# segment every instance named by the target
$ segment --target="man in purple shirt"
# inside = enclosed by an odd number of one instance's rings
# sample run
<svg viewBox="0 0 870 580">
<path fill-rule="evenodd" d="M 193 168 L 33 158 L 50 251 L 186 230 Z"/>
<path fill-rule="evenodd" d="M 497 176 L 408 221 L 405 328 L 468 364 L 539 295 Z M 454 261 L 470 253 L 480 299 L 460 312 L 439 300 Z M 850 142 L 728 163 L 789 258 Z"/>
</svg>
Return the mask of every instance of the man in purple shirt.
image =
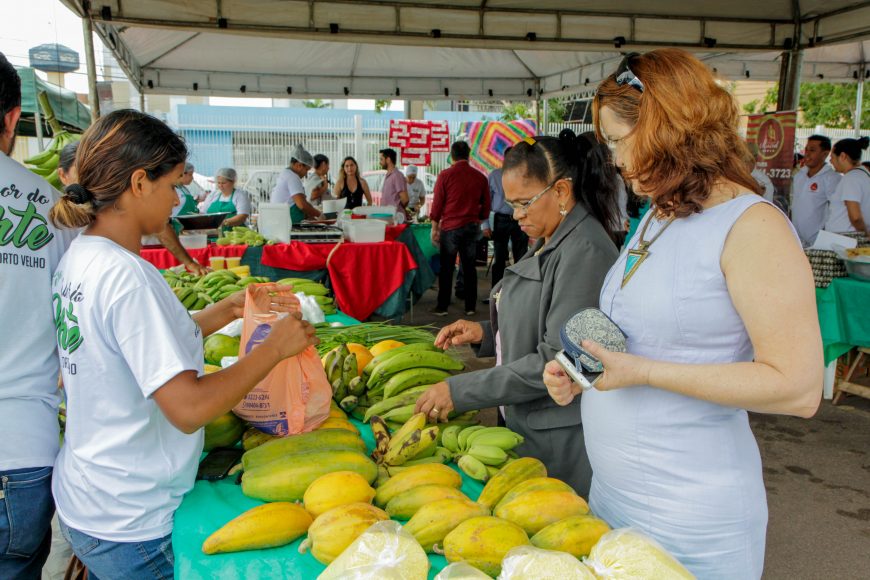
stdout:
<svg viewBox="0 0 870 580">
<path fill-rule="evenodd" d="M 394 149 L 388 148 L 380 151 L 380 166 L 387 171 L 382 188 L 381 200 L 380 205 L 385 206 L 394 206 L 397 212 L 403 213 L 409 202 L 406 179 L 396 167 L 397 152 Z"/>
</svg>

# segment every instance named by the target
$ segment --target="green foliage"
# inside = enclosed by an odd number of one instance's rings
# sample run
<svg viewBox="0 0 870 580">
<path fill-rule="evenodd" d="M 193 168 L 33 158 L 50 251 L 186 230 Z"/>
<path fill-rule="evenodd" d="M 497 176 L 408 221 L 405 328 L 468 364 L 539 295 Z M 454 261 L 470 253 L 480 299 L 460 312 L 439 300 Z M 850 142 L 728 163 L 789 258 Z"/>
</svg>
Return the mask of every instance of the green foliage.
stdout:
<svg viewBox="0 0 870 580">
<path fill-rule="evenodd" d="M 332 104 L 321 99 L 314 99 L 312 100 L 307 100 L 303 101 L 303 105 L 307 108 L 318 109 L 332 108 Z"/>
<path fill-rule="evenodd" d="M 506 121 L 525 119 L 534 119 L 535 117 L 531 103 L 521 101 L 519 102 L 506 102 L 499 120 Z M 567 108 L 564 102 L 557 99 L 548 99 L 548 117 L 547 122 L 552 123 L 560 123 L 564 122 Z"/>
<path fill-rule="evenodd" d="M 391 99 L 375 99 L 374 109 L 376 113 L 380 113 L 385 110 L 388 109 L 392 101 Z"/>
<path fill-rule="evenodd" d="M 806 83 L 801 85 L 799 109 L 802 113 L 799 118 L 799 126 L 811 128 L 820 125 L 830 128 L 852 128 L 854 110 L 857 94 L 857 84 L 823 83 Z M 770 88 L 763 99 L 749 102 L 744 105 L 744 111 L 750 115 L 775 110 L 778 88 L 778 82 Z M 870 91 L 865 90 L 862 105 L 862 129 L 870 129 Z"/>
</svg>

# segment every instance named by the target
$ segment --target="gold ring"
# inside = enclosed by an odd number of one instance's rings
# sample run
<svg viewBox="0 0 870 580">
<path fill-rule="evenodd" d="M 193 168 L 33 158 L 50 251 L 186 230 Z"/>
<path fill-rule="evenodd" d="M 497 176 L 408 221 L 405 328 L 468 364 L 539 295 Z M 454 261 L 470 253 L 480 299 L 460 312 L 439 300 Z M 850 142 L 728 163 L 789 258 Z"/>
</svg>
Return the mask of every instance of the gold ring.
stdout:
<svg viewBox="0 0 870 580">
<path fill-rule="evenodd" d="M 434 408 L 430 411 L 430 415 L 434 413 L 435 414 L 437 415 L 440 414 L 440 410 L 438 408 Z"/>
</svg>

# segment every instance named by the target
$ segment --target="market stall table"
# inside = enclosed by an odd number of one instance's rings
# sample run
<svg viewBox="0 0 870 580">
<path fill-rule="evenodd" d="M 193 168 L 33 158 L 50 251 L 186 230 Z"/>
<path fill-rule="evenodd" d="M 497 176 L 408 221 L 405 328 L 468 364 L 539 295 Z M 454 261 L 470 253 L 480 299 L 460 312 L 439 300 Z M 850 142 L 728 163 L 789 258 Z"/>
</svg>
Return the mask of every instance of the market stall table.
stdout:
<svg viewBox="0 0 870 580">
<path fill-rule="evenodd" d="M 826 366 L 824 395 L 826 399 L 832 399 L 837 359 L 855 347 L 870 347 L 870 292 L 870 283 L 852 278 L 834 278 L 828 288 L 816 290 L 817 307 L 824 350 L 824 359 Z"/>
<path fill-rule="evenodd" d="M 263 580 L 314 580 L 326 567 L 318 562 L 310 553 L 300 554 L 298 549 L 305 536 L 285 546 L 270 549 L 223 554 L 205 555 L 201 548 L 206 538 L 233 518 L 263 502 L 244 496 L 233 476 L 218 482 L 197 481 L 192 492 L 186 495 L 175 515 L 172 543 L 175 559 L 175 574 L 177 578 L 188 580 L 234 580 L 244 578 Z M 483 487 L 481 483 L 467 477 L 463 474 L 462 492 L 473 500 L 477 499 Z M 431 565 L 429 579 L 433 578 L 448 563 L 443 556 L 429 555 Z M 374 447 L 374 439 L 369 426 L 354 420 L 370 452 Z"/>
</svg>

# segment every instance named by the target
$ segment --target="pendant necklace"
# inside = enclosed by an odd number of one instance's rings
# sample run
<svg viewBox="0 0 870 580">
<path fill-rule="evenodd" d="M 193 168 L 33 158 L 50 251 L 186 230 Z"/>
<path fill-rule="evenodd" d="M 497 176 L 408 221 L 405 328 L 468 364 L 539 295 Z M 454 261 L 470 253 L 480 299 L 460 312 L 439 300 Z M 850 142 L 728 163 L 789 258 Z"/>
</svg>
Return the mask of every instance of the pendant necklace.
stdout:
<svg viewBox="0 0 870 580">
<path fill-rule="evenodd" d="M 649 248 L 674 221 L 677 216 L 672 216 L 653 237 L 650 241 L 645 241 L 644 239 L 648 226 L 653 219 L 652 215 L 644 224 L 639 237 L 638 248 L 629 250 L 627 254 L 624 274 L 621 287 L 624 288 L 633 275 L 644 261 L 650 255 Z"/>
</svg>

